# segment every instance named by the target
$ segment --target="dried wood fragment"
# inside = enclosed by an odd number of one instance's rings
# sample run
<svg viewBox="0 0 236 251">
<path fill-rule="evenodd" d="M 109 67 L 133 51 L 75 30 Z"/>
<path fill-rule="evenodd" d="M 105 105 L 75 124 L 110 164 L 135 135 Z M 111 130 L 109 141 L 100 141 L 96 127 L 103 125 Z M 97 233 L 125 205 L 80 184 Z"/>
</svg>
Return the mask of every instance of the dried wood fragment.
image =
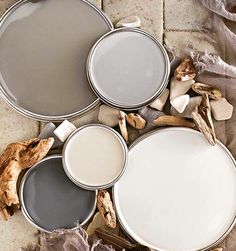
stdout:
<svg viewBox="0 0 236 251">
<path fill-rule="evenodd" d="M 20 208 L 19 199 L 17 193 L 17 180 L 20 173 L 23 169 L 30 168 L 44 157 L 48 152 L 53 144 L 54 140 L 53 138 L 45 139 L 40 140 L 36 138 L 28 141 L 22 142 L 13 143 L 8 146 L 0 157 L 0 212 L 2 215 L 4 220 L 6 220 L 16 211 Z"/>
<path fill-rule="evenodd" d="M 207 93 L 209 97 L 210 98 L 216 100 L 220 100 L 222 97 L 222 92 L 217 88 L 208 84 L 198 83 L 196 83 L 192 85 L 192 89 L 197 93 L 203 95 L 205 93 Z"/>
<path fill-rule="evenodd" d="M 211 145 L 215 145 L 216 143 L 216 137 L 213 123 L 211 115 L 211 109 L 209 100 L 208 95 L 209 94 L 205 93 L 203 95 L 201 104 L 196 106 L 192 112 L 192 116 L 198 128 L 206 138 Z"/>
<path fill-rule="evenodd" d="M 188 127 L 192 128 L 196 126 L 195 125 L 193 122 L 181 117 L 168 115 L 163 115 L 153 121 L 154 125 L 157 126 L 179 126 Z"/>
<path fill-rule="evenodd" d="M 126 116 L 126 120 L 128 124 L 137 129 L 143 129 L 145 127 L 146 123 L 145 119 L 144 119 L 138 114 L 134 113 L 130 113 Z"/>
<path fill-rule="evenodd" d="M 213 248 L 215 249 L 211 249 L 210 251 L 223 251 L 223 248 Z"/>
<path fill-rule="evenodd" d="M 119 127 L 122 135 L 126 142 L 128 142 L 128 132 L 126 124 L 126 116 L 127 116 L 125 112 L 121 111 L 119 113 Z"/>
<path fill-rule="evenodd" d="M 109 227 L 114 228 L 116 227 L 116 215 L 110 195 L 106 190 L 101 190 L 98 192 L 97 199 L 97 205 L 98 209 L 105 221 L 105 222 Z"/>
<path fill-rule="evenodd" d="M 174 78 L 180 81 L 186 81 L 192 79 L 194 79 L 196 75 L 196 72 L 192 59 L 188 58 L 184 58 L 181 63 L 176 69 L 174 73 Z"/>
</svg>

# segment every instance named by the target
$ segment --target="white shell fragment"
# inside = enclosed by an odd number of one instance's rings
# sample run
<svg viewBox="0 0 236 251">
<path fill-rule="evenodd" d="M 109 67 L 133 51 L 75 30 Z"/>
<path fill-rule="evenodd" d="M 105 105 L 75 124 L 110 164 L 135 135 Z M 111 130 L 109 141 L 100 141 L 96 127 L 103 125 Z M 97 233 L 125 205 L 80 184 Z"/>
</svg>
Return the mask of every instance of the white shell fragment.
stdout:
<svg viewBox="0 0 236 251">
<path fill-rule="evenodd" d="M 195 82 L 193 79 L 185 81 L 179 81 L 173 78 L 171 79 L 170 88 L 170 100 L 171 100 L 177 97 L 185 94 L 190 90 L 192 86 Z"/>
<path fill-rule="evenodd" d="M 177 97 L 171 100 L 170 102 L 173 107 L 180 113 L 182 113 L 185 109 L 189 102 L 190 98 L 190 96 L 188 95 L 184 95 Z"/>
<path fill-rule="evenodd" d="M 101 105 L 99 109 L 98 119 L 100 123 L 104 124 L 111 127 L 114 127 L 118 125 L 119 115 L 119 110 L 106 105 Z"/>
<path fill-rule="evenodd" d="M 139 17 L 137 16 L 130 16 L 126 17 L 118 21 L 115 26 L 117 28 L 123 27 L 130 28 L 139 28 L 141 25 L 141 21 Z"/>
<path fill-rule="evenodd" d="M 150 107 L 160 111 L 163 111 L 164 105 L 165 105 L 170 92 L 169 89 L 165 89 L 165 92 L 164 90 L 163 94 L 150 104 Z"/>
<path fill-rule="evenodd" d="M 185 109 L 182 113 L 180 113 L 173 107 L 171 107 L 171 115 L 179 116 L 187 118 L 192 118 L 192 115 L 191 114 L 193 110 L 196 105 L 200 105 L 202 100 L 202 96 L 194 96 L 196 97 L 191 97 L 189 100 L 189 102 Z"/>
<path fill-rule="evenodd" d="M 221 99 L 217 101 L 215 100 L 210 101 L 213 117 L 217 120 L 227 120 L 231 118 L 233 113 L 233 107 L 225 98 L 221 98 Z"/>
<path fill-rule="evenodd" d="M 61 142 L 65 142 L 66 140 L 70 135 L 73 132 L 77 129 L 76 126 L 75 126 L 67 120 L 64 120 L 54 131 L 54 133 Z"/>
</svg>

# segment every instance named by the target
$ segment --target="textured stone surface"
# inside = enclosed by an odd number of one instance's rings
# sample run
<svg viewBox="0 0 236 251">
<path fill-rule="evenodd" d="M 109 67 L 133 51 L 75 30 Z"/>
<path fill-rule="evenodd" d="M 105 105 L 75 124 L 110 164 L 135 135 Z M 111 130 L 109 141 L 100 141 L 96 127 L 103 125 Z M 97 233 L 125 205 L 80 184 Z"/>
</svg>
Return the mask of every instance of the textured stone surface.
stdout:
<svg viewBox="0 0 236 251">
<path fill-rule="evenodd" d="M 11 107 L 6 104 L 4 100 L 0 97 L 0 135 L 1 133 L 0 139 L 1 137 L 0 144 L 0 152 L 2 152 L 8 144 L 16 141 L 20 141 L 27 140 L 38 135 L 39 129 L 39 123 L 30 119 L 26 118 L 23 116 L 14 111 Z M 1 240 L 1 235 L 0 238 Z"/>
<path fill-rule="evenodd" d="M 172 32 L 166 32 L 165 35 L 165 42 L 171 46 L 173 48 L 177 55 L 182 56 L 186 53 L 185 52 L 186 45 L 191 44 L 197 49 L 200 51 L 204 51 L 206 50 L 211 53 L 215 53 L 217 54 L 218 49 L 216 44 L 215 44 L 210 40 L 208 35 L 204 34 L 202 34 L 199 32 L 192 32 L 178 31 L 174 31 Z"/>
<path fill-rule="evenodd" d="M 210 28 L 210 23 L 207 22 L 209 17 L 209 12 L 202 5 L 197 2 L 197 0 L 165 0 L 165 28 L 169 30 L 169 29 L 174 30 L 197 30 L 202 29 L 202 25 L 206 25 Z"/>
<path fill-rule="evenodd" d="M 0 250 L 3 251 L 15 251 L 19 250 L 20 247 L 24 247 L 28 245 L 28 243 L 37 243 L 38 240 L 37 235 L 38 232 L 37 229 L 31 226 L 24 217 L 21 212 L 17 212 L 16 214 L 7 221 L 4 221 L 0 220 Z"/>
<path fill-rule="evenodd" d="M 121 19 L 127 16 L 133 15 L 137 15 L 141 20 L 141 28 L 149 32 L 153 35 L 160 41 L 162 41 L 163 27 L 163 0 L 103 0 L 103 9 L 108 16 L 109 16 L 113 23 L 115 23 Z"/>
</svg>

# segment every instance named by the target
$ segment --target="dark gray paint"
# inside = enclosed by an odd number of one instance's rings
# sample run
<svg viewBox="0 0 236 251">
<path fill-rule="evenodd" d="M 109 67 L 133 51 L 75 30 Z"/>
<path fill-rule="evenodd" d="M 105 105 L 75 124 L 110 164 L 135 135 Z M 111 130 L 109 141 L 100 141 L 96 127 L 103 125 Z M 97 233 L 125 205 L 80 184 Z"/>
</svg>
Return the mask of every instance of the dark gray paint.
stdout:
<svg viewBox="0 0 236 251">
<path fill-rule="evenodd" d="M 95 205 L 96 193 L 93 191 L 88 191 L 80 188 L 70 181 L 63 170 L 61 157 L 46 159 L 30 170 L 26 177 L 26 179 L 22 188 L 22 198 L 24 205 L 23 210 L 26 210 L 34 223 L 41 228 L 50 231 L 60 228 L 73 228 L 76 226 L 76 222 L 82 223 L 86 220 L 93 210 Z"/>
</svg>

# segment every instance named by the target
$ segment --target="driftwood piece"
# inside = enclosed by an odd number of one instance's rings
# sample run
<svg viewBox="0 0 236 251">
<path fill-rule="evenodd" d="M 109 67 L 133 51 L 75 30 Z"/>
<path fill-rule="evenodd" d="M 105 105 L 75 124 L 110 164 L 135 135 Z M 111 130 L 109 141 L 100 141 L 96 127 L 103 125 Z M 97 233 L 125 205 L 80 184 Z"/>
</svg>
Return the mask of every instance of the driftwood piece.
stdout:
<svg viewBox="0 0 236 251">
<path fill-rule="evenodd" d="M 222 98 L 222 92 L 217 88 L 208 84 L 200 83 L 196 83 L 192 85 L 192 89 L 197 93 L 203 95 L 205 93 L 207 93 L 209 97 L 210 98 L 216 100 L 218 100 Z"/>
<path fill-rule="evenodd" d="M 143 129 L 145 127 L 146 123 L 145 119 L 144 119 L 138 114 L 134 113 L 130 113 L 126 116 L 126 120 L 128 124 L 137 129 Z"/>
<path fill-rule="evenodd" d="M 126 116 L 127 116 L 125 112 L 121 111 L 119 113 L 119 127 L 122 135 L 126 142 L 128 143 L 128 132 L 126 124 Z"/>
<path fill-rule="evenodd" d="M 174 78 L 180 81 L 186 81 L 192 79 L 194 79 L 196 75 L 196 72 L 192 59 L 188 58 L 184 58 L 181 63 L 176 69 L 174 73 Z"/>
<path fill-rule="evenodd" d="M 157 126 L 180 126 L 193 128 L 196 125 L 192 122 L 184 118 L 176 116 L 167 115 L 163 115 L 153 121 L 154 125 Z"/>
<path fill-rule="evenodd" d="M 200 105 L 195 106 L 194 110 L 192 112 L 192 116 L 198 128 L 206 138 L 211 145 L 215 145 L 216 143 L 216 137 L 213 123 L 211 115 L 211 109 L 208 95 L 206 94 L 208 93 L 204 93 L 202 97 L 202 101 Z"/>
<path fill-rule="evenodd" d="M 19 199 L 17 193 L 17 183 L 18 177 L 20 173 L 23 169 L 30 168 L 39 161 L 47 154 L 53 143 L 55 139 L 51 138 L 42 140 L 36 138 L 28 141 L 22 142 L 13 143 L 8 146 L 0 157 L 0 212 L 5 220 L 6 220 L 16 211 L 20 208 Z"/>
<path fill-rule="evenodd" d="M 101 190 L 98 192 L 97 199 L 97 205 L 98 209 L 105 221 L 105 222 L 109 227 L 114 228 L 116 227 L 116 215 L 110 195 L 106 190 Z"/>
</svg>

